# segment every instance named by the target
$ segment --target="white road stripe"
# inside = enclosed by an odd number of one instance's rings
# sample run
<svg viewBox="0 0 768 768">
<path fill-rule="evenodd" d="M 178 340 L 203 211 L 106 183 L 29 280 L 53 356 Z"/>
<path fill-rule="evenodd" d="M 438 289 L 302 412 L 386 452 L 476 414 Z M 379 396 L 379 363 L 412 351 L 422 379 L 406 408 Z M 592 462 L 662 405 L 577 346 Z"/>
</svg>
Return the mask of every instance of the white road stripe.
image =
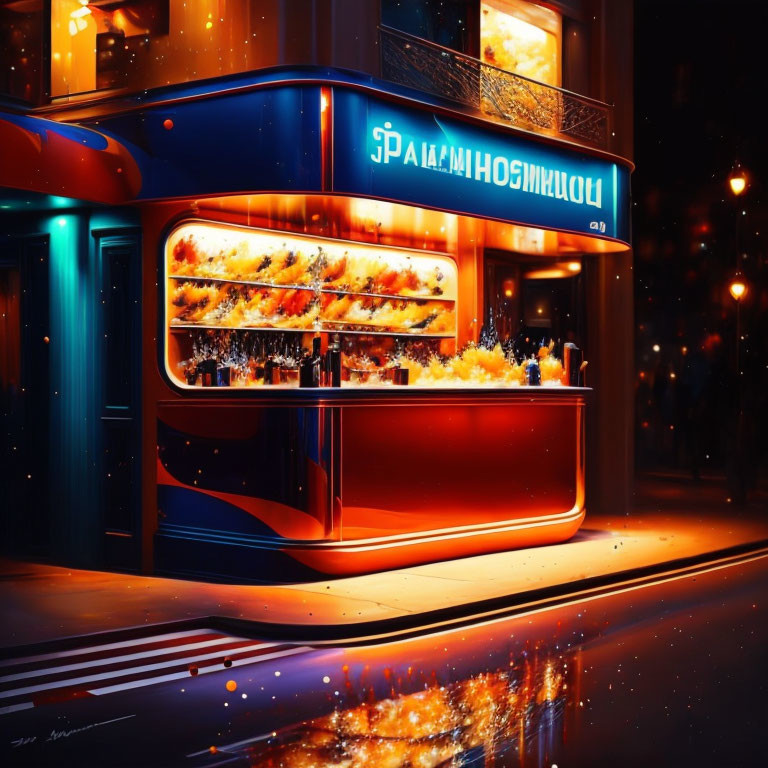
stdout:
<svg viewBox="0 0 768 768">
<path fill-rule="evenodd" d="M 151 657 L 161 657 L 166 655 L 235 642 L 242 642 L 248 638 L 224 637 L 190 644 L 164 647 L 140 653 L 127 654 L 105 657 L 101 659 L 61 666 L 54 666 L 0 677 L 0 683 L 45 676 L 46 675 L 96 667 Z M 232 649 L 233 654 L 238 649 Z"/>
<path fill-rule="evenodd" d="M 130 689 L 179 679 L 190 678 L 189 672 L 180 672 L 157 677 L 149 678 L 106 687 L 88 690 L 88 694 L 103 695 Z M 301 646 L 284 651 L 267 654 L 254 658 L 249 658 L 238 660 L 233 660 L 233 666 L 243 666 L 272 659 L 294 655 L 311 650 L 310 647 Z M 206 667 L 199 670 L 198 676 L 212 672 L 222 671 L 215 667 Z"/>
<path fill-rule="evenodd" d="M 183 665 L 213 659 L 225 655 L 221 650 L 213 653 L 193 656 L 176 660 L 127 668 L 119 670 L 35 685 L 0 692 L 0 699 L 23 695 L 29 693 L 33 693 L 108 679 L 114 679 L 144 672 L 148 672 L 169 667 Z M 231 654 L 239 654 L 253 651 L 264 648 L 274 647 L 281 644 L 275 643 L 258 643 L 233 650 Z M 180 674 L 188 676 L 189 671 Z"/>
<path fill-rule="evenodd" d="M 44 654 L 34 656 L 14 658 L 0 661 L 0 667 L 4 667 L 41 661 L 45 661 L 88 653 L 159 642 L 168 639 L 175 639 L 190 636 L 222 633 L 210 629 L 197 629 L 137 638 L 132 640 L 112 643 Z"/>
<path fill-rule="evenodd" d="M 24 703 L 19 703 L 5 707 L 0 708 L 0 715 L 6 714 L 27 709 L 35 707 L 32 702 L 22 702 Z"/>
</svg>

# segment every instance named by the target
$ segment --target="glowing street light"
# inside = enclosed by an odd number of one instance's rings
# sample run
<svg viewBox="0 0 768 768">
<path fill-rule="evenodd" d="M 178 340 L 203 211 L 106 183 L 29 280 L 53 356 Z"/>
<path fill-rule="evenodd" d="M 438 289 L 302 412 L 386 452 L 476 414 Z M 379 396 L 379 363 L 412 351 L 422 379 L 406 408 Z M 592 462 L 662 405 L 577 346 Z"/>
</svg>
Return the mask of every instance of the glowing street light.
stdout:
<svg viewBox="0 0 768 768">
<path fill-rule="evenodd" d="M 729 176 L 729 185 L 732 192 L 735 196 L 738 196 L 744 192 L 746 188 L 747 182 L 746 174 L 740 169 L 738 169 Z"/>
<path fill-rule="evenodd" d="M 729 285 L 729 290 L 733 298 L 738 302 L 747 293 L 747 285 L 740 277 L 736 277 Z"/>
</svg>

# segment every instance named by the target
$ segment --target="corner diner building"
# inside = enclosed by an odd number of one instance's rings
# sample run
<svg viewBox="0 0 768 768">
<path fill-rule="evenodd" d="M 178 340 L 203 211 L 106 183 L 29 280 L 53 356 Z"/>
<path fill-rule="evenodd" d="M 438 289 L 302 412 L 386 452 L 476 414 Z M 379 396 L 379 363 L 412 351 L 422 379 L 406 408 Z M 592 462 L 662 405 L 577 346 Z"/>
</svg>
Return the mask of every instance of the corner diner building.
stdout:
<svg viewBox="0 0 768 768">
<path fill-rule="evenodd" d="M 2 207 L 3 407 L 10 445 L 3 478 L 13 493 L 3 524 L 9 547 L 69 564 L 246 581 L 281 581 L 368 571 L 567 539 L 590 512 L 622 514 L 628 505 L 631 472 L 632 290 L 629 222 L 631 155 L 631 6 L 623 3 L 433 2 L 273 2 L 214 13 L 207 2 L 152 2 L 122 17 L 95 4 L 82 29 L 65 24 L 75 10 L 53 0 L 50 23 L 42 16 L 39 91 L 11 83 L 0 117 Z M 325 364 L 338 349 L 342 381 L 304 387 L 298 360 L 314 343 Z M 578 346 L 588 364 L 576 380 L 560 368 L 565 342 Z M 540 383 L 528 383 L 530 357 L 537 358 Z"/>
</svg>

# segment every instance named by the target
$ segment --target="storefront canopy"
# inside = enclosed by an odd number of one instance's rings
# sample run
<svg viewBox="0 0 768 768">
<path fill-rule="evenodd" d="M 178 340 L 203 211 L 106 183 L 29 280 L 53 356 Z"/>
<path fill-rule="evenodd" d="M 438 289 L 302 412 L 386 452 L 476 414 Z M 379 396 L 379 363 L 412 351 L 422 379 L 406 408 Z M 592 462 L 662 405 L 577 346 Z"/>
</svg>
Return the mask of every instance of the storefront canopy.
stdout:
<svg viewBox="0 0 768 768">
<path fill-rule="evenodd" d="M 31 116 L 0 112 L 0 187 L 41 193 L 99 203 L 118 204 L 129 202 L 135 198 L 141 188 L 141 177 L 138 165 L 126 148 L 117 141 L 94 130 Z"/>
<path fill-rule="evenodd" d="M 629 242 L 629 162 L 615 156 L 472 117 L 421 94 L 353 73 L 322 69 L 290 70 L 251 72 L 248 77 L 172 87 L 114 104 L 66 114 L 78 126 L 10 114 L 0 118 L 0 140 L 8 159 L 0 170 L 0 185 L 111 203 L 252 194 L 320 194 L 368 198 L 593 238 L 626 248 Z"/>
</svg>

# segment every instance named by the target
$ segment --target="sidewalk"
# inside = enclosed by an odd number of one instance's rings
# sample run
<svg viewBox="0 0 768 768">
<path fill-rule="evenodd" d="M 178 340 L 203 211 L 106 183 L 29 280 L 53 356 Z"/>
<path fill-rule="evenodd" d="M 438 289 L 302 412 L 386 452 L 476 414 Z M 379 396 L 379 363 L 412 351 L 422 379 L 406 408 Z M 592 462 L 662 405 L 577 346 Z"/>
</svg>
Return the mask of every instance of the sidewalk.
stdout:
<svg viewBox="0 0 768 768">
<path fill-rule="evenodd" d="M 653 478 L 644 483 L 636 511 L 624 518 L 587 517 L 583 529 L 568 543 L 424 565 L 389 572 L 310 583 L 272 586 L 230 585 L 65 568 L 6 560 L 0 562 L 1 648 L 43 642 L 92 633 L 212 617 L 277 626 L 307 627 L 332 626 L 348 628 L 350 636 L 355 634 L 354 624 L 378 622 L 382 624 L 428 612 L 451 611 L 469 613 L 473 604 L 501 599 L 523 602 L 535 595 L 559 586 L 574 590 L 601 577 L 622 579 L 641 569 L 695 559 L 758 543 L 768 544 L 768 517 L 761 499 L 740 510 L 725 503 L 715 481 L 687 487 L 682 480 Z"/>
</svg>

